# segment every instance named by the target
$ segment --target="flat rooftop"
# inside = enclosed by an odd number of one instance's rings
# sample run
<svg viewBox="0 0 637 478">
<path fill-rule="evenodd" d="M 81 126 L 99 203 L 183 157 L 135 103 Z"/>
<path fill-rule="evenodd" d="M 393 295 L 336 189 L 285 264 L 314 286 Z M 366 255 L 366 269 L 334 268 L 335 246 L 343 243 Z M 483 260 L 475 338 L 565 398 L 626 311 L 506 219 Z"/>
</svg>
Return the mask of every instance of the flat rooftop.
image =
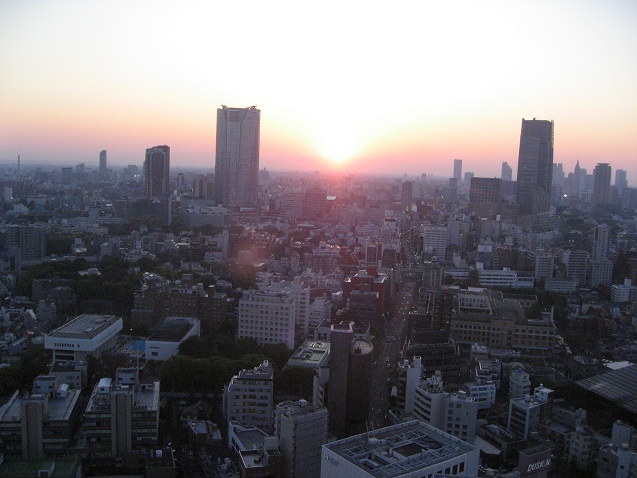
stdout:
<svg viewBox="0 0 637 478">
<path fill-rule="evenodd" d="M 401 476 L 474 451 L 476 447 L 416 420 L 383 428 L 375 431 L 337 441 L 324 445 L 324 447 L 368 472 L 371 476 L 387 478 Z"/>
<path fill-rule="evenodd" d="M 168 317 L 156 328 L 148 340 L 153 341 L 178 342 L 195 326 L 194 322 L 196 319 L 188 317 Z"/>
<path fill-rule="evenodd" d="M 311 339 L 305 341 L 295 352 L 290 358 L 287 363 L 287 366 L 300 366 L 312 368 L 317 368 L 326 360 L 329 355 L 330 347 L 330 343 L 326 341 L 313 340 Z"/>
<path fill-rule="evenodd" d="M 63 325 L 49 334 L 48 337 L 70 338 L 91 339 L 115 324 L 119 321 L 121 326 L 122 318 L 113 315 L 91 314 L 83 314 Z"/>
<path fill-rule="evenodd" d="M 159 411 L 160 382 L 153 382 L 152 386 L 143 389 L 118 385 L 112 385 L 111 392 L 124 391 L 130 391 L 133 396 L 133 409 L 142 409 L 150 411 Z M 110 393 L 98 393 L 98 386 L 103 383 L 101 378 L 100 383 L 96 384 L 86 408 L 86 412 L 99 412 L 110 413 Z"/>
<path fill-rule="evenodd" d="M 54 397 L 48 399 L 48 413 L 45 420 L 54 421 L 68 421 L 77 403 L 80 396 L 80 390 L 70 389 L 65 397 Z M 16 392 L 0 409 L 0 421 L 20 421 L 21 413 L 21 409 L 20 405 L 25 399 Z M 32 397 L 38 396 L 36 393 Z"/>
</svg>

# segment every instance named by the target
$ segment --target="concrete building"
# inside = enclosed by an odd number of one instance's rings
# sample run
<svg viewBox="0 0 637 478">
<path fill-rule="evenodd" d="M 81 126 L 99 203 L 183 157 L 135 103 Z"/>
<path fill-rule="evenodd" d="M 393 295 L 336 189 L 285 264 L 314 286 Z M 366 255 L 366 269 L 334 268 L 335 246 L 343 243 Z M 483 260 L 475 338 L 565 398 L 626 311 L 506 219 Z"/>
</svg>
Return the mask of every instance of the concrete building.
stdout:
<svg viewBox="0 0 637 478">
<path fill-rule="evenodd" d="M 509 379 L 509 399 L 524 397 L 529 394 L 531 385 L 530 376 L 522 367 L 515 367 L 511 369 Z"/>
<path fill-rule="evenodd" d="M 278 281 L 272 282 L 267 286 L 263 288 L 267 292 L 283 292 L 291 294 L 294 300 L 295 309 L 292 313 L 295 318 L 295 333 L 300 337 L 304 338 L 309 334 L 310 330 L 309 318 L 310 312 L 310 288 L 304 284 L 300 277 L 295 277 L 293 281 Z"/>
<path fill-rule="evenodd" d="M 611 286 L 611 300 L 615 303 L 623 303 L 632 302 L 637 300 L 637 287 L 632 285 L 632 279 L 625 279 L 623 284 L 616 284 Z"/>
<path fill-rule="evenodd" d="M 476 404 L 478 410 L 489 409 L 495 404 L 496 398 L 496 384 L 492 381 L 485 381 L 479 380 L 479 381 L 468 383 L 462 387 L 467 394 Z"/>
<path fill-rule="evenodd" d="M 422 360 L 420 356 L 414 356 L 412 362 L 406 359 L 399 364 L 398 369 L 397 402 L 398 407 L 402 409 L 405 416 L 412 416 L 414 408 L 415 389 L 422 380 Z"/>
<path fill-rule="evenodd" d="M 275 434 L 278 439 L 280 451 L 283 457 L 284 476 L 288 478 L 316 478 L 320 477 L 321 453 L 321 448 L 327 441 L 327 431 L 328 413 L 326 407 L 316 407 L 304 400 L 296 402 L 289 401 L 278 404 L 275 410 L 275 418 L 274 422 Z"/>
<path fill-rule="evenodd" d="M 536 254 L 535 261 L 535 280 L 546 279 L 551 279 L 553 275 L 554 263 L 554 258 L 552 254 L 547 252 L 541 252 Z"/>
<path fill-rule="evenodd" d="M 595 288 L 601 285 L 606 285 L 610 286 L 612 281 L 613 263 L 610 259 L 603 259 L 596 261 L 592 262 L 591 267 L 590 284 L 591 288 Z"/>
<path fill-rule="evenodd" d="M 525 318 L 524 311 L 518 299 L 509 298 L 505 299 L 500 292 L 492 291 L 486 289 L 471 288 L 459 291 L 456 312 L 450 322 L 450 327 L 456 342 L 462 344 L 482 343 L 492 348 L 515 350 L 534 355 L 552 354 L 555 342 L 556 329 L 552 319 L 551 313 L 543 314 L 542 319 L 533 320 Z"/>
<path fill-rule="evenodd" d="M 440 258 L 445 258 L 446 250 L 448 243 L 448 230 L 446 226 L 441 226 L 425 225 L 422 230 L 421 236 L 419 240 L 419 252 L 432 256 L 436 256 Z"/>
<path fill-rule="evenodd" d="M 501 190 L 501 179 L 497 178 L 491 178 L 473 177 L 471 181 L 469 193 L 469 211 L 476 216 L 481 217 L 493 218 L 500 213 L 500 204 L 502 199 Z"/>
<path fill-rule="evenodd" d="M 260 115 L 260 111 L 254 106 L 246 108 L 233 108 L 223 105 L 217 112 L 216 152 L 215 165 L 215 190 L 217 203 L 231 210 L 237 210 L 242 207 L 255 207 L 258 201 L 259 171 Z"/>
<path fill-rule="evenodd" d="M 461 182 L 462 178 L 462 159 L 454 159 L 453 176 L 453 180 L 454 178 L 457 182 L 458 185 Z"/>
<path fill-rule="evenodd" d="M 465 476 L 477 476 L 479 464 L 479 449 L 473 446 L 420 421 L 414 420 L 336 441 L 323 446 L 320 478 L 420 478 L 439 474 Z"/>
<path fill-rule="evenodd" d="M 299 347 L 287 361 L 286 367 L 294 366 L 311 368 L 316 370 L 322 367 L 328 366 L 330 354 L 330 343 L 325 341 L 316 340 L 312 339 L 308 339 Z"/>
<path fill-rule="evenodd" d="M 506 161 L 502 163 L 501 170 L 501 177 L 502 181 L 512 181 L 512 168 L 508 164 Z"/>
<path fill-rule="evenodd" d="M 237 334 L 238 338 L 254 338 L 260 345 L 284 343 L 289 349 L 294 349 L 295 341 L 295 334 L 297 302 L 292 292 L 282 292 L 247 290 L 239 301 L 238 314 L 238 329 Z"/>
<path fill-rule="evenodd" d="M 617 169 L 616 171 L 615 178 L 615 185 L 617 188 L 621 196 L 622 191 L 628 188 L 628 185 L 626 177 L 627 177 L 626 171 L 621 169 Z"/>
<path fill-rule="evenodd" d="M 165 195 L 170 193 L 170 148 L 165 145 L 146 149 L 145 161 L 143 166 L 145 195 L 146 199 L 150 201 L 160 199 Z"/>
<path fill-rule="evenodd" d="M 145 360 L 165 361 L 172 356 L 177 354 L 180 344 L 192 336 L 200 337 L 200 323 L 199 319 L 192 317 L 167 317 L 152 333 L 145 342 Z"/>
<path fill-rule="evenodd" d="M 461 390 L 456 394 L 444 392 L 443 384 L 440 376 L 438 375 L 420 383 L 415 389 L 414 396 L 414 402 L 413 417 L 471 444 L 475 441 L 478 408 L 476 402 L 468 396 L 466 392 Z"/>
<path fill-rule="evenodd" d="M 637 475 L 637 452 L 629 448 L 628 444 L 617 445 L 613 444 L 609 444 L 601 447 L 599 451 L 597 463 L 597 478 L 631 478 Z"/>
<path fill-rule="evenodd" d="M 533 215 L 548 212 L 552 181 L 553 159 L 553 142 L 554 126 L 552 121 L 540 120 L 527 120 L 523 119 L 522 123 L 517 172 L 517 203 L 519 216 Z"/>
<path fill-rule="evenodd" d="M 160 382 L 139 383 L 136 368 L 121 368 L 117 370 L 114 384 L 112 378 L 102 378 L 94 388 L 84 414 L 84 428 L 88 447 L 93 453 L 119 457 L 134 450 L 149 448 L 157 445 L 159 424 L 159 404 Z"/>
<path fill-rule="evenodd" d="M 223 411 L 228 422 L 237 423 L 244 426 L 255 426 L 267 433 L 272 433 L 273 393 L 273 380 L 274 370 L 266 359 L 261 365 L 252 369 L 244 369 L 234 376 L 224 390 L 223 399 Z"/>
<path fill-rule="evenodd" d="M 99 174 L 100 176 L 104 176 L 106 175 L 108 170 L 107 161 L 107 152 L 106 150 L 102 150 L 99 154 Z"/>
<path fill-rule="evenodd" d="M 509 408 L 507 426 L 508 430 L 521 436 L 526 439 L 538 431 L 542 416 L 550 414 L 550 409 L 552 405 L 552 390 L 541 385 L 536 388 L 533 396 L 527 395 L 523 397 L 511 398 L 509 402 Z"/>
<path fill-rule="evenodd" d="M 373 364 L 373 346 L 371 342 L 363 339 L 356 338 L 353 329 L 353 323 L 344 323 L 331 325 L 330 344 L 330 360 L 328 390 L 329 429 L 331 433 L 340 438 L 352 433 L 361 428 L 368 416 L 371 399 L 371 387 Z"/>
<path fill-rule="evenodd" d="M 228 431 L 229 435 L 230 448 L 235 454 L 239 467 L 239 473 L 235 474 L 226 466 L 229 475 L 220 474 L 221 478 L 262 478 L 266 477 L 279 478 L 284 478 L 283 459 L 279 447 L 277 437 L 269 435 L 258 428 L 253 426 L 244 426 L 230 422 Z"/>
<path fill-rule="evenodd" d="M 566 251 L 564 256 L 567 272 L 567 279 L 576 281 L 578 287 L 585 287 L 587 284 L 587 277 L 589 253 L 583 250 L 575 250 L 571 251 Z"/>
<path fill-rule="evenodd" d="M 109 350 L 115 346 L 118 333 L 122 330 L 123 324 L 122 318 L 112 315 L 82 314 L 47 335 L 44 340 L 44 348 L 52 351 L 54 366 L 62 363 L 71 364 L 81 371 L 81 382 L 83 387 L 87 382 L 87 356 L 92 356 L 99 359 L 103 352 Z"/>
<path fill-rule="evenodd" d="M 78 425 L 81 412 L 79 404 L 80 390 L 76 389 L 69 389 L 68 384 L 59 384 L 55 376 L 38 376 L 34 382 L 32 395 L 23 395 L 17 390 L 9 400 L 0 407 L 0 450 L 9 455 L 20 455 L 24 458 L 40 459 L 50 455 L 60 455 L 65 453 L 70 445 Z"/>
<path fill-rule="evenodd" d="M 598 163 L 594 169 L 593 174 L 593 182 L 592 201 L 594 205 L 601 205 L 601 206 L 610 204 L 611 166 L 607 163 Z"/>
</svg>

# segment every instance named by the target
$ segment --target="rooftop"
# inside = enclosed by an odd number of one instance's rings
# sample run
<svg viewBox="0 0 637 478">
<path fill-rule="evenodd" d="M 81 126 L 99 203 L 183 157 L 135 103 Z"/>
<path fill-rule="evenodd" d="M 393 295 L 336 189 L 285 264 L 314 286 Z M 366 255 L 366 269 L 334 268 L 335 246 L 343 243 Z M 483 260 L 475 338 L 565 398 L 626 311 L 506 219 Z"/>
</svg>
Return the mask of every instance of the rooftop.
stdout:
<svg viewBox="0 0 637 478">
<path fill-rule="evenodd" d="M 317 368 L 326 360 L 329 355 L 330 347 L 330 343 L 326 341 L 322 341 L 310 339 L 307 340 L 299 347 L 288 361 L 286 366 L 301 366 L 313 368 Z"/>
<path fill-rule="evenodd" d="M 69 420 L 70 416 L 76 405 L 80 396 L 80 390 L 76 390 L 70 389 L 65 397 L 54 397 L 48 399 L 48 411 L 46 419 L 50 421 L 62 421 Z M 0 409 L 0 421 L 19 421 L 21 416 L 21 409 L 20 405 L 27 397 L 21 396 L 17 390 L 12 396 Z M 38 397 L 38 394 L 34 394 L 29 397 Z"/>
<path fill-rule="evenodd" d="M 83 314 L 63 325 L 49 334 L 49 337 L 70 338 L 92 339 L 100 333 L 108 329 L 119 321 L 121 330 L 122 318 L 113 315 L 91 314 Z"/>
<path fill-rule="evenodd" d="M 324 445 L 329 450 L 365 470 L 372 476 L 389 478 L 403 475 L 467 453 L 476 450 L 476 447 L 421 422 L 416 420 L 387 427 L 378 430 L 337 441 Z"/>
<path fill-rule="evenodd" d="M 148 340 L 154 341 L 175 342 L 179 342 L 195 325 L 194 321 L 197 319 L 187 317 L 167 317 L 155 330 L 149 338 Z"/>
</svg>

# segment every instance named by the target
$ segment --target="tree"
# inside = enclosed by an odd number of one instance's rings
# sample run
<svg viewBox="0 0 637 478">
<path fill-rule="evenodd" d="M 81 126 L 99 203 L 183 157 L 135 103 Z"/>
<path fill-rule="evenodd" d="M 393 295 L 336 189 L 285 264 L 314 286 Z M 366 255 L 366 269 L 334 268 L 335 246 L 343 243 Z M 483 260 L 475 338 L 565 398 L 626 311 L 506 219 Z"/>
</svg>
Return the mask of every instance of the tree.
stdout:
<svg viewBox="0 0 637 478">
<path fill-rule="evenodd" d="M 274 374 L 274 390 L 276 395 L 282 394 L 298 396 L 307 400 L 311 400 L 313 391 L 313 379 L 315 370 L 305 367 L 292 366 L 294 367 L 287 367 L 279 372 Z"/>
</svg>

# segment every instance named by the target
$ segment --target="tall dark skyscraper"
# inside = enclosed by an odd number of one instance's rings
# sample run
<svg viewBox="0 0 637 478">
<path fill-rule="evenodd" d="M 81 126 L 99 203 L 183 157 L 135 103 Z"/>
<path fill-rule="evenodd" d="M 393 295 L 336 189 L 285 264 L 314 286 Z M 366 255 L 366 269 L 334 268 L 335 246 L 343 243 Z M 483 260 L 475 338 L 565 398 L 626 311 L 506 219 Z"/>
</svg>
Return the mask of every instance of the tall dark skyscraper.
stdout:
<svg viewBox="0 0 637 478">
<path fill-rule="evenodd" d="M 215 167 L 215 194 L 217 202 L 230 209 L 237 209 L 241 207 L 253 207 L 257 204 L 258 194 L 260 125 L 260 111 L 254 106 L 246 108 L 234 108 L 223 106 L 217 110 L 216 156 Z"/>
<path fill-rule="evenodd" d="M 105 150 L 101 150 L 99 156 L 99 174 L 103 176 L 104 175 L 106 175 L 107 171 L 107 151 Z"/>
<path fill-rule="evenodd" d="M 159 199 L 163 195 L 169 192 L 170 168 L 170 147 L 165 146 L 157 146 L 146 149 L 146 153 L 144 165 L 144 182 L 146 197 L 147 200 Z"/>
<path fill-rule="evenodd" d="M 593 183 L 592 202 L 596 205 L 606 205 L 610 204 L 611 166 L 607 163 L 598 163 L 594 169 L 593 174 Z"/>
<path fill-rule="evenodd" d="M 527 120 L 523 119 L 522 123 L 517 174 L 517 195 L 518 215 L 524 216 L 548 211 L 552 183 L 554 126 L 553 121 L 543 120 Z"/>
</svg>

